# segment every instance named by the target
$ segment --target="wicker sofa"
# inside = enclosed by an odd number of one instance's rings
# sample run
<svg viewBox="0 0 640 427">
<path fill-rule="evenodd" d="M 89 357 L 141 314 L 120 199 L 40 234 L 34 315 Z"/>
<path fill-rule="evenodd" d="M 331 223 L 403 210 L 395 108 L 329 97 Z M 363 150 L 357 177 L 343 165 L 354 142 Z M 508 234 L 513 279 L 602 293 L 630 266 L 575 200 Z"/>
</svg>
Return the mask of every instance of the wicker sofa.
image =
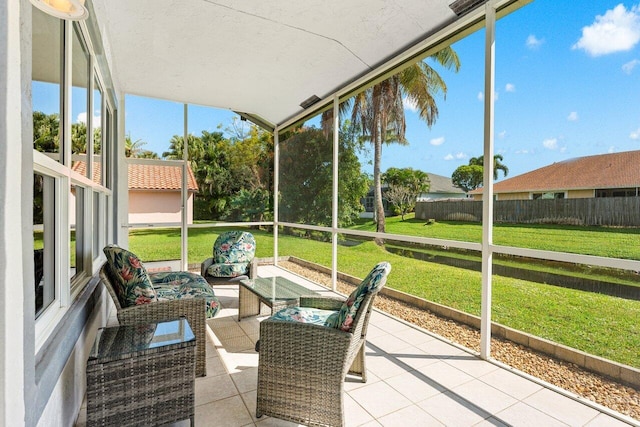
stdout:
<svg viewBox="0 0 640 427">
<path fill-rule="evenodd" d="M 365 349 L 367 328 L 374 298 L 384 285 L 391 268 L 389 263 L 384 262 L 378 264 L 346 300 L 332 297 L 301 297 L 299 307 L 288 307 L 260 323 L 259 357 L 256 417 L 266 415 L 310 426 L 344 426 L 343 385 L 347 373 L 359 376 L 366 383 Z"/>
<path fill-rule="evenodd" d="M 108 260 L 100 270 L 99 276 L 111 296 L 117 311 L 117 317 L 120 325 L 150 323 L 178 318 L 182 316 L 186 317 L 196 338 L 196 376 L 206 376 L 206 319 L 214 317 L 220 309 L 219 302 L 209 284 L 198 274 L 187 272 L 174 272 L 148 273 L 136 255 L 113 244 L 103 248 Z"/>
</svg>

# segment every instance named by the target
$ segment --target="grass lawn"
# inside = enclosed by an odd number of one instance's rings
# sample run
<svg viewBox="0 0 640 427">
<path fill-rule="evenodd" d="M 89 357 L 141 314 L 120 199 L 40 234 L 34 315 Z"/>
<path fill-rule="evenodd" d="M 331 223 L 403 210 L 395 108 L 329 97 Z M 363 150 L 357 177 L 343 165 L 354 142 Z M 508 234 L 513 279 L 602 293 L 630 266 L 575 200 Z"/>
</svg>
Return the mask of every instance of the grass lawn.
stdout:
<svg viewBox="0 0 640 427">
<path fill-rule="evenodd" d="M 497 322 L 577 349 L 636 367 L 640 367 L 640 326 L 637 321 L 640 316 L 640 302 L 520 280 L 495 276 L 493 283 L 493 320 Z M 338 270 L 359 277 L 364 277 L 376 262 L 384 260 L 390 261 L 393 267 L 387 286 L 476 315 L 480 315 L 481 276 L 479 272 L 421 261 L 390 253 L 372 242 L 365 242 L 352 246 L 340 246 L 338 250 Z M 180 234 L 177 229 L 130 230 L 130 249 L 146 261 L 179 258 L 179 254 Z M 331 244 L 279 234 L 279 255 L 291 255 L 327 266 L 331 266 Z M 198 228 L 189 231 L 189 263 L 199 263 L 211 255 L 213 242 L 222 228 Z M 408 234 L 400 230 L 430 229 L 430 233 L 442 233 L 455 228 L 453 223 L 427 226 L 415 221 L 395 221 L 389 220 L 387 229 L 389 233 Z M 273 238 L 271 233 L 259 230 L 250 230 L 257 239 L 257 257 L 273 257 Z M 582 232 L 571 227 L 565 230 L 564 239 L 573 236 L 570 242 L 565 240 L 564 251 L 570 246 L 579 252 Z M 476 224 L 461 224 L 467 233 L 452 233 L 460 239 L 474 240 L 480 226 Z M 603 240 L 613 239 L 617 235 L 626 235 L 616 228 L 611 233 L 583 231 L 587 234 L 600 235 Z M 523 234 L 534 233 L 539 227 L 524 227 Z M 555 235 L 562 236 L 562 228 L 550 227 Z M 621 248 L 621 252 L 631 254 L 636 248 Z M 451 235 L 430 235 L 434 237 L 453 239 Z M 594 247 L 608 251 L 604 242 Z M 510 227 L 511 233 L 518 234 L 520 229 Z M 638 238 L 633 232 L 626 236 Z"/>
</svg>

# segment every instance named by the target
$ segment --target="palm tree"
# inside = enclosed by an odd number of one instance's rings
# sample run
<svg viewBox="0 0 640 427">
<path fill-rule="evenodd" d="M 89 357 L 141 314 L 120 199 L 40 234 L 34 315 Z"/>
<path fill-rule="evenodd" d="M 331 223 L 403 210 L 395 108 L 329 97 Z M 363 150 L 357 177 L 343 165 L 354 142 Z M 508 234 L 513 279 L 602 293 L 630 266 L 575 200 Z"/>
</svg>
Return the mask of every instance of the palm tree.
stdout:
<svg viewBox="0 0 640 427">
<path fill-rule="evenodd" d="M 418 106 L 419 116 L 430 127 L 435 123 L 438 113 L 435 95 L 441 92 L 446 99 L 447 86 L 439 74 L 427 62 L 421 61 L 412 65 L 395 75 L 358 94 L 350 101 L 353 105 L 352 112 L 352 123 L 355 128 L 360 128 L 364 138 L 372 143 L 374 147 L 374 189 L 376 228 L 378 232 L 385 233 L 385 219 L 382 199 L 380 166 L 382 151 L 382 144 L 398 143 L 404 145 L 408 144 L 405 138 L 406 125 L 403 102 L 403 97 Z M 430 57 L 445 68 L 459 71 L 460 63 L 457 54 L 451 47 L 446 47 Z"/>
<path fill-rule="evenodd" d="M 504 157 L 500 154 L 496 154 L 494 157 L 494 167 L 493 172 L 494 180 L 498 180 L 498 171 L 502 171 L 505 178 L 508 174 L 509 170 L 507 166 L 502 163 Z M 482 156 L 476 157 L 472 157 L 469 161 L 469 165 L 471 166 L 475 165 L 479 166 L 483 166 L 484 162 L 483 154 Z"/>
</svg>

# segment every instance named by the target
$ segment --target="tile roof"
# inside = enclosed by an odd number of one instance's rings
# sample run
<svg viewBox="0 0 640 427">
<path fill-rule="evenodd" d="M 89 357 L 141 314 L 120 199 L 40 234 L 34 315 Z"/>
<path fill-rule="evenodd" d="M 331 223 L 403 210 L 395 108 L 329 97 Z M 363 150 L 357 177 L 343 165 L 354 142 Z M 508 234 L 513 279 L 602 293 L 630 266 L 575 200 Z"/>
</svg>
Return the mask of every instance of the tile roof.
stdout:
<svg viewBox="0 0 640 427">
<path fill-rule="evenodd" d="M 640 150 L 625 152 L 597 155 L 575 158 L 556 163 L 498 182 L 494 184 L 494 193 L 502 193 L 563 190 L 596 189 L 640 187 Z M 482 188 L 470 191 L 470 194 L 482 194 Z"/>
<path fill-rule="evenodd" d="M 173 165 L 163 165 L 157 160 L 131 159 L 127 159 L 128 165 L 128 188 L 136 190 L 181 190 L 182 177 L 181 167 Z M 191 168 L 187 162 L 188 190 L 198 192 L 198 186 Z M 86 163 L 83 161 L 76 161 L 72 166 L 73 170 L 81 174 L 86 175 Z M 94 180 L 98 175 L 100 167 L 100 163 L 94 163 Z"/>
</svg>

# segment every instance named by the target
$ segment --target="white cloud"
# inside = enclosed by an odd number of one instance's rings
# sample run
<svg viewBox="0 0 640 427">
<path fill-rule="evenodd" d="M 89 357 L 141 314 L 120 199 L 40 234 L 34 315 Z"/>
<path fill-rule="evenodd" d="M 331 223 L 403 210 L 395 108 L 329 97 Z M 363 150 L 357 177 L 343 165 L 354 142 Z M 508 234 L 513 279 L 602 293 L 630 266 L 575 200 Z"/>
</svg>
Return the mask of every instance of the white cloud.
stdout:
<svg viewBox="0 0 640 427">
<path fill-rule="evenodd" d="M 450 153 L 446 155 L 443 159 L 448 161 L 456 159 L 459 160 L 467 158 L 467 156 L 466 154 L 462 152 L 457 152 L 459 153 L 452 154 Z"/>
<path fill-rule="evenodd" d="M 453 160 L 454 158 L 455 157 L 451 154 L 447 154 L 443 159 L 447 161 Z"/>
<path fill-rule="evenodd" d="M 82 112 L 78 114 L 76 121 L 76 123 L 82 123 L 86 125 L 87 123 L 87 112 Z M 93 121 L 94 127 L 100 127 L 101 123 L 101 116 L 97 115 L 93 117 Z"/>
<path fill-rule="evenodd" d="M 435 138 L 431 139 L 429 143 L 434 146 L 438 146 L 443 144 L 445 142 L 445 138 L 443 137 L 437 137 L 439 138 Z"/>
<path fill-rule="evenodd" d="M 628 11 L 622 3 L 614 8 L 606 11 L 604 15 L 597 15 L 594 22 L 590 25 L 582 28 L 582 35 L 578 41 L 572 46 L 572 49 L 582 49 L 592 56 L 597 56 L 604 55 L 616 52 L 631 50 L 640 40 L 640 5 L 631 7 Z"/>
<path fill-rule="evenodd" d="M 404 97 L 403 100 L 403 107 L 415 113 L 416 112 L 418 111 L 418 106 L 416 102 L 407 98 L 408 97 Z"/>
<path fill-rule="evenodd" d="M 515 85 L 511 83 L 507 83 L 505 87 L 505 91 L 508 92 L 515 92 Z"/>
<path fill-rule="evenodd" d="M 610 146 L 608 150 L 608 153 L 613 153 L 615 152 L 615 148 L 614 146 Z"/>
<path fill-rule="evenodd" d="M 557 150 L 558 148 L 557 139 L 555 138 L 548 138 L 550 139 L 545 139 L 542 143 L 545 148 L 552 150 Z"/>
<path fill-rule="evenodd" d="M 533 150 L 525 149 L 515 150 L 516 155 L 517 154 L 533 154 L 534 152 Z"/>
<path fill-rule="evenodd" d="M 458 159 L 464 159 L 468 156 L 466 154 L 462 152 L 459 152 L 455 154 L 455 158 Z"/>
<path fill-rule="evenodd" d="M 574 112 L 570 112 L 567 118 L 568 121 L 577 121 L 579 119 L 578 114 L 577 112 L 573 111 Z"/>
<path fill-rule="evenodd" d="M 498 137 L 501 139 L 505 138 L 507 134 L 506 130 L 504 130 L 498 133 Z"/>
<path fill-rule="evenodd" d="M 483 92 L 478 92 L 477 98 L 479 101 L 483 101 L 484 100 L 484 96 Z"/>
<path fill-rule="evenodd" d="M 640 60 L 636 59 L 633 60 L 628 62 L 622 65 L 622 70 L 627 74 L 631 74 L 633 70 L 636 66 L 640 65 Z"/>
<path fill-rule="evenodd" d="M 526 46 L 530 49 L 536 49 L 540 47 L 544 41 L 543 39 L 539 39 L 534 35 L 532 34 L 527 37 L 526 42 Z"/>
<path fill-rule="evenodd" d="M 640 129 L 639 127 L 636 131 L 632 131 L 630 134 L 630 138 L 634 140 L 640 140 Z"/>
</svg>

